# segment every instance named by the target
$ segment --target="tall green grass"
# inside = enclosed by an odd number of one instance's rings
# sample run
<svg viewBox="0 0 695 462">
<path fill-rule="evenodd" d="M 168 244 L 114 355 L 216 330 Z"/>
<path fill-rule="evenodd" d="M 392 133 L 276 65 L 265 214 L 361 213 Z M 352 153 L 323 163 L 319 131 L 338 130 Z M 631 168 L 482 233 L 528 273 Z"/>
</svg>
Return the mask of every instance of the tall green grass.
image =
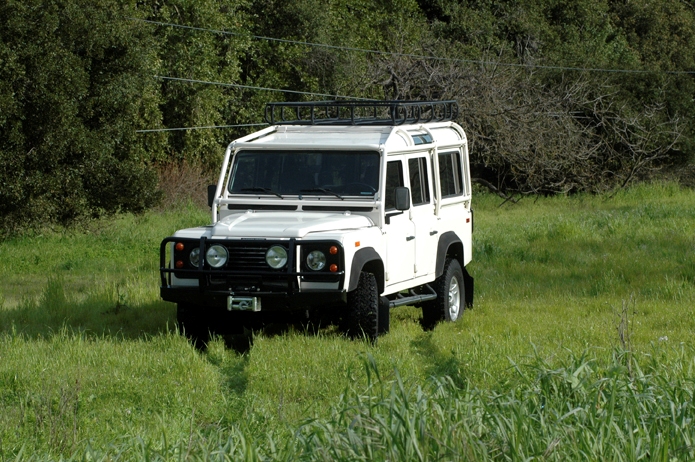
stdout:
<svg viewBox="0 0 695 462">
<path fill-rule="evenodd" d="M 392 330 L 374 345 L 348 340 L 331 327 L 315 333 L 274 325 L 254 334 L 250 348 L 243 338 L 216 339 L 201 353 L 175 332 L 175 307 L 158 299 L 158 241 L 178 228 L 207 223 L 206 212 L 191 208 L 94 223 L 88 233 L 49 231 L 0 243 L 0 306 L 0 460 L 406 460 L 690 460 L 695 458 L 693 439 L 695 356 L 693 309 L 695 298 L 695 195 L 670 183 L 638 186 L 610 198 L 590 196 L 539 198 L 501 206 L 497 197 L 476 194 L 474 261 L 468 269 L 476 277 L 476 306 L 455 324 L 441 324 L 428 333 L 419 328 L 417 309 L 403 306 L 392 311 Z"/>
</svg>

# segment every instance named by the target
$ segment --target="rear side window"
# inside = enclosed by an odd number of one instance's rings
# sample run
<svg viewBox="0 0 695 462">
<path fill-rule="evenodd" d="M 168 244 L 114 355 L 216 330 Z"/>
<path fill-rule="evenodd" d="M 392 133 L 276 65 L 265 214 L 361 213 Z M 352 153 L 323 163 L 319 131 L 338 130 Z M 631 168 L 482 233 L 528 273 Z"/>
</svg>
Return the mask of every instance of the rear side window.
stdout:
<svg viewBox="0 0 695 462">
<path fill-rule="evenodd" d="M 429 186 L 427 164 L 425 157 L 419 157 L 417 158 L 412 158 L 408 160 L 408 166 L 412 199 L 412 204 L 415 206 L 430 203 Z"/>
<path fill-rule="evenodd" d="M 447 197 L 461 195 L 463 191 L 462 184 L 462 175 L 460 153 L 458 152 L 439 153 L 439 170 L 441 186 L 441 193 L 442 197 Z"/>
</svg>

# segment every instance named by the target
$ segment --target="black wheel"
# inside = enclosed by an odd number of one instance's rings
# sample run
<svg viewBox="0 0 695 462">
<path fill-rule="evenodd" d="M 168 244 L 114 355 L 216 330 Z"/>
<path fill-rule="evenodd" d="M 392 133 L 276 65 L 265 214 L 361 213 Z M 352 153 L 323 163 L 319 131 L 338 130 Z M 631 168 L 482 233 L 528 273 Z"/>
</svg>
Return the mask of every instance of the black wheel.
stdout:
<svg viewBox="0 0 695 462">
<path fill-rule="evenodd" d="M 444 320 L 453 322 L 459 319 L 463 312 L 465 300 L 465 287 L 464 283 L 463 272 L 457 259 L 447 259 L 442 275 L 434 281 L 434 289 L 437 294 L 437 299 L 424 303 L 422 307 L 423 313 L 423 326 L 427 329 L 433 329 L 437 322 Z"/>
<path fill-rule="evenodd" d="M 177 304 L 177 321 L 179 332 L 187 337 L 197 349 L 203 349 L 206 345 L 209 339 L 209 329 L 205 320 L 201 308 L 194 305 L 186 304 Z"/>
<path fill-rule="evenodd" d="M 358 283 L 357 288 L 347 294 L 347 301 L 348 303 L 344 326 L 346 331 L 350 337 L 355 338 L 363 336 L 370 340 L 375 340 L 379 334 L 378 326 L 379 298 L 376 280 L 375 276 L 371 273 L 361 272 Z"/>
</svg>

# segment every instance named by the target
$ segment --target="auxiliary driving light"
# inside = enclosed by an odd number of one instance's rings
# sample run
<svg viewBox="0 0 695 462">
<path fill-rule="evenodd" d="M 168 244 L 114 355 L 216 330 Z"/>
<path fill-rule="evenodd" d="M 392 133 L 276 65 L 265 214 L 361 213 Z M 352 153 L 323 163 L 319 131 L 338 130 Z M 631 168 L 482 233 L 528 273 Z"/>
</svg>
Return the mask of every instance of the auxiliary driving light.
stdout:
<svg viewBox="0 0 695 462">
<path fill-rule="evenodd" d="M 278 245 L 274 245 L 267 250 L 265 257 L 266 261 L 271 268 L 277 269 L 281 268 L 287 264 L 288 258 L 287 250 L 283 247 Z"/>
<path fill-rule="evenodd" d="M 213 268 L 220 268 L 226 263 L 228 258 L 228 254 L 227 249 L 223 246 L 218 244 L 214 244 L 208 249 L 206 253 L 206 260 L 209 265 Z"/>
</svg>

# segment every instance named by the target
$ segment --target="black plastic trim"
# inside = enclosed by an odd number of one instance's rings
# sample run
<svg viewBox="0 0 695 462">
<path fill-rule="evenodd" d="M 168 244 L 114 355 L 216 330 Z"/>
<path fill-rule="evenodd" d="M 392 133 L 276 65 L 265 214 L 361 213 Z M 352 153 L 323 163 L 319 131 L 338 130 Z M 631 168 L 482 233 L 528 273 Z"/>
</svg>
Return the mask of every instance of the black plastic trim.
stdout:
<svg viewBox="0 0 695 462">
<path fill-rule="evenodd" d="M 367 206 L 366 207 L 344 206 L 330 206 L 332 205 L 325 206 L 303 205 L 302 208 L 303 211 L 319 211 L 342 212 L 348 211 L 355 212 L 371 212 L 375 208 Z"/>
<path fill-rule="evenodd" d="M 347 291 L 355 290 L 358 284 L 360 274 L 367 263 L 373 261 L 378 261 L 383 271 L 383 263 L 378 253 L 371 247 L 366 247 L 358 250 L 355 254 L 353 258 Z M 379 293 L 382 293 L 384 289 L 383 284 L 383 275 L 375 275 L 376 277 L 379 288 Z"/>
<path fill-rule="evenodd" d="M 254 292 L 234 292 L 235 296 L 252 296 L 261 298 L 261 312 L 274 311 L 302 310 L 320 308 L 330 309 L 337 305 L 346 303 L 346 293 L 338 290 L 333 291 L 316 291 L 297 293 L 291 295 L 284 293 Z M 226 312 L 227 300 L 231 292 L 224 290 L 207 290 L 202 293 L 195 287 L 160 287 L 160 295 L 163 300 L 176 303 L 182 303 L 219 309 Z"/>
<path fill-rule="evenodd" d="M 228 204 L 227 207 L 228 210 L 272 210 L 291 211 L 299 209 L 297 205 L 286 205 L 264 204 L 250 204 Z"/>
<path fill-rule="evenodd" d="M 448 231 L 441 235 L 438 242 L 436 266 L 436 271 L 435 276 L 439 277 L 443 274 L 446 261 L 447 252 L 451 245 L 458 243 L 462 245 L 462 241 L 454 231 Z M 463 253 L 459 258 L 459 262 L 462 268 L 464 267 Z"/>
</svg>

